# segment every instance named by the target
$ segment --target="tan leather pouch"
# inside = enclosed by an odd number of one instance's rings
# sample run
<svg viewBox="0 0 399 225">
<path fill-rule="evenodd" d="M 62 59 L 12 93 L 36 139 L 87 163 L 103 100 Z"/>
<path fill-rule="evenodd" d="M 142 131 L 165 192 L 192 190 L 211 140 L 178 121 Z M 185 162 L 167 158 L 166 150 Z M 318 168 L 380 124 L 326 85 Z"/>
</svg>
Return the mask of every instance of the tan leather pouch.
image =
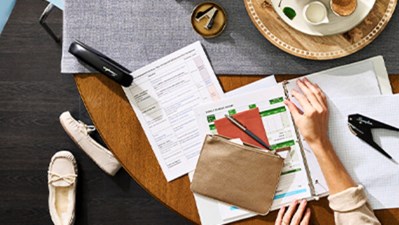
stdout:
<svg viewBox="0 0 399 225">
<path fill-rule="evenodd" d="M 192 191 L 201 195 L 209 197 L 262 215 L 267 215 L 271 207 L 284 162 L 284 159 L 278 155 L 250 145 L 242 145 L 231 142 L 229 139 L 218 135 L 207 135 L 198 161 L 191 186 Z"/>
</svg>

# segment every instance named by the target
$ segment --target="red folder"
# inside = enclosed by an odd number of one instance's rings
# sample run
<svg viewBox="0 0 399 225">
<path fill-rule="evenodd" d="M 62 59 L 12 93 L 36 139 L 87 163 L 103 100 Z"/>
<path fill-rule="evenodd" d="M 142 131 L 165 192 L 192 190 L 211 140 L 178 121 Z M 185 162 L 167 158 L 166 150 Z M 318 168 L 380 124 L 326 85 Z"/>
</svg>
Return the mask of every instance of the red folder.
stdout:
<svg viewBox="0 0 399 225">
<path fill-rule="evenodd" d="M 249 110 L 238 113 L 232 116 L 267 144 L 269 144 L 264 126 L 261 118 L 260 113 L 258 107 L 253 109 Z M 221 118 L 223 119 L 216 120 L 214 123 L 218 134 L 231 138 L 240 138 L 243 142 L 247 143 L 264 148 L 264 147 L 253 139 L 243 131 L 236 126 L 226 118 Z"/>
</svg>

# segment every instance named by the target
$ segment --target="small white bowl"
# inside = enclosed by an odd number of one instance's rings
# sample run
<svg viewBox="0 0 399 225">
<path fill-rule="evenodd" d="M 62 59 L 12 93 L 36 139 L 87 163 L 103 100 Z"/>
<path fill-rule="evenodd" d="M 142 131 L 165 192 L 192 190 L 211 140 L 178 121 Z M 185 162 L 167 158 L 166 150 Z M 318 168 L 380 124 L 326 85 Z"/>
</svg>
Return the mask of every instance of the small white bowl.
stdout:
<svg viewBox="0 0 399 225">
<path fill-rule="evenodd" d="M 321 2 L 319 1 L 314 1 L 304 6 L 303 11 L 303 16 L 306 22 L 312 25 L 317 25 L 329 23 L 327 7 Z M 325 16 L 318 21 L 313 21 L 310 19 L 308 14 L 309 10 L 312 7 L 318 7 L 318 10 L 321 10 L 321 13 L 325 14 L 323 15 Z M 314 8 L 313 10 L 315 10 Z"/>
</svg>

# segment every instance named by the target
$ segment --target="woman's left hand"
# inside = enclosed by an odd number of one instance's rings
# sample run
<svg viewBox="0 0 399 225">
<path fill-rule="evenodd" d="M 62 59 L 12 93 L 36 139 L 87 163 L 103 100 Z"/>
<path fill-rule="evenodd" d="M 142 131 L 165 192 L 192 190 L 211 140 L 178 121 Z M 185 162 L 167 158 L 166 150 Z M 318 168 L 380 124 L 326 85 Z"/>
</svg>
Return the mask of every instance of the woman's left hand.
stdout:
<svg viewBox="0 0 399 225">
<path fill-rule="evenodd" d="M 305 206 L 307 206 L 307 202 L 306 200 L 302 200 L 298 207 L 298 201 L 296 200 L 291 203 L 287 211 L 286 207 L 282 207 L 279 212 L 276 219 L 275 224 L 276 225 L 309 225 L 310 221 L 310 217 L 311 213 L 310 209 Z"/>
</svg>

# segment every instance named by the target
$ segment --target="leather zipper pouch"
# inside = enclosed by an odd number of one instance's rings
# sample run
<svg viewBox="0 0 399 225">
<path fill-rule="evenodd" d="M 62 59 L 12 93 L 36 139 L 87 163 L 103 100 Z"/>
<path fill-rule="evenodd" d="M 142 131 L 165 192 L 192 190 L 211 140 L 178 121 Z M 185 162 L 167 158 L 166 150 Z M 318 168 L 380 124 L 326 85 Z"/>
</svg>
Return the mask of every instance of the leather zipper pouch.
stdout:
<svg viewBox="0 0 399 225">
<path fill-rule="evenodd" d="M 284 159 L 275 153 L 247 144 L 242 145 L 231 142 L 229 139 L 219 135 L 207 135 L 204 142 L 191 185 L 191 190 L 195 193 L 221 201 L 265 216 L 270 210 L 283 166 Z"/>
</svg>

